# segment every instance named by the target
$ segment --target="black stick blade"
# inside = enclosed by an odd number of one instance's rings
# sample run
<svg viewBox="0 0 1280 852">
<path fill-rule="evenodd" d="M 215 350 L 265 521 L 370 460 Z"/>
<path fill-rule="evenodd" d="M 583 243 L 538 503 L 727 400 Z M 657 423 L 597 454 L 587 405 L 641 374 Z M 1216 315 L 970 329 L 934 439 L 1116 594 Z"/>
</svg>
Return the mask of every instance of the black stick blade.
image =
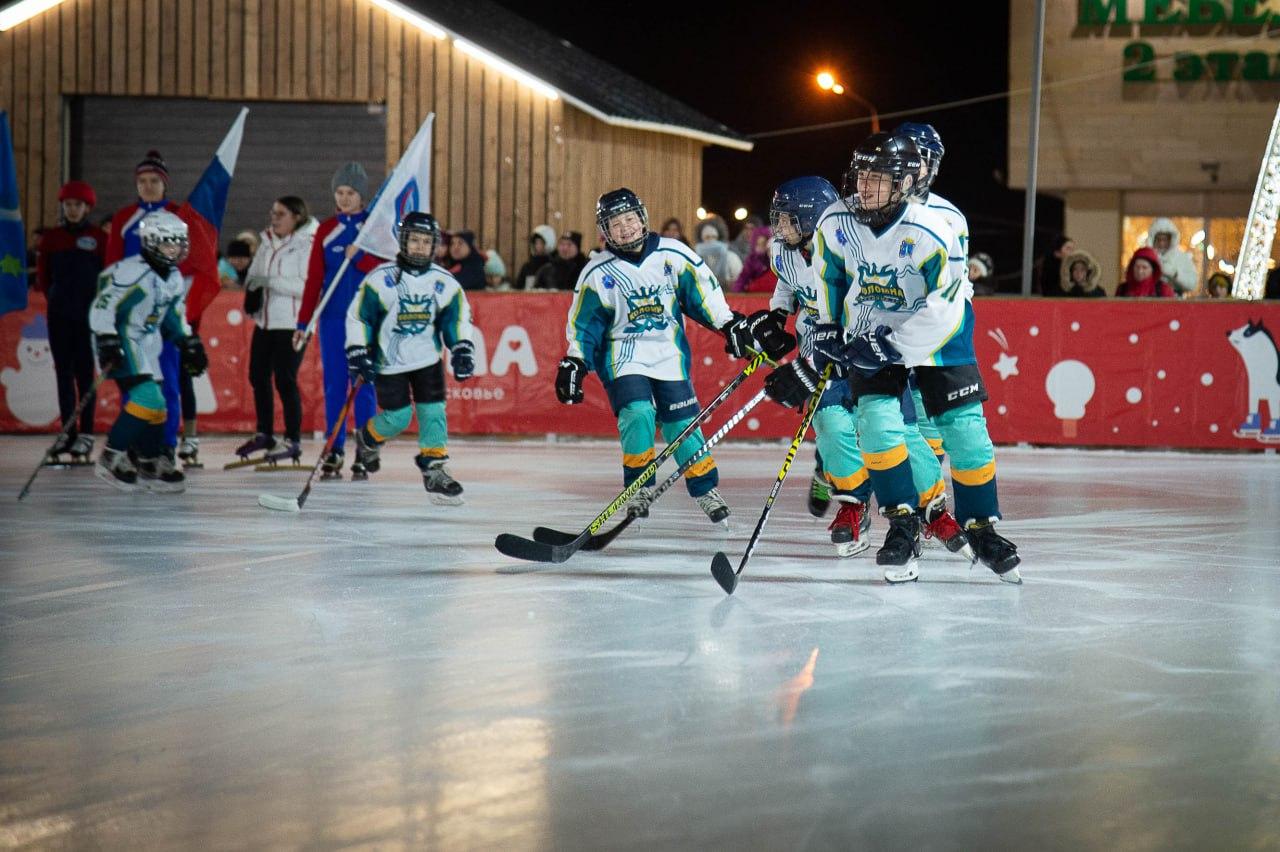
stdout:
<svg viewBox="0 0 1280 852">
<path fill-rule="evenodd" d="M 566 561 L 587 539 L 585 533 L 566 545 L 553 545 L 535 541 L 511 534 L 504 533 L 495 538 L 495 547 L 506 556 L 527 561 L 559 563 Z"/>
<path fill-rule="evenodd" d="M 550 528 L 538 526 L 534 528 L 533 535 L 534 540 L 540 543 L 552 545 L 562 545 L 570 543 L 576 538 L 576 534 L 566 532 Z"/>
<path fill-rule="evenodd" d="M 711 572 L 714 578 L 727 594 L 733 594 L 738 583 L 738 576 L 734 570 L 727 556 L 722 552 L 717 552 L 713 558 Z"/>
</svg>

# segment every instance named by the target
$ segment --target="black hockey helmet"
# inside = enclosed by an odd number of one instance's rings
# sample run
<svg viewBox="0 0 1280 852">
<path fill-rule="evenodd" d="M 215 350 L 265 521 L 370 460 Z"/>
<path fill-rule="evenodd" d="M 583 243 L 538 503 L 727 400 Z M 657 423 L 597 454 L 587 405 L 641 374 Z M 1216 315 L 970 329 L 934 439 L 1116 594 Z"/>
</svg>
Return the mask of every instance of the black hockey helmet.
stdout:
<svg viewBox="0 0 1280 852">
<path fill-rule="evenodd" d="M 932 125 L 926 123 L 904 122 L 896 127 L 893 132 L 895 136 L 905 136 L 915 142 L 927 170 L 924 176 L 919 179 L 915 192 L 922 200 L 926 198 L 937 176 L 945 151 L 940 135 Z"/>
<path fill-rule="evenodd" d="M 612 250 L 627 253 L 637 253 L 644 244 L 648 231 L 648 220 L 647 211 L 643 203 L 633 191 L 625 187 L 606 192 L 598 198 L 596 210 L 596 220 L 599 231 L 606 244 Z M 609 223 L 614 218 L 632 211 L 639 216 L 641 225 L 638 237 L 623 244 L 615 242 L 609 231 Z"/>
<path fill-rule="evenodd" d="M 845 201 L 857 221 L 870 227 L 878 228 L 897 218 L 907 203 L 917 181 L 922 162 L 919 151 L 914 141 L 907 137 L 882 132 L 871 135 L 854 149 L 849 169 L 845 176 L 844 187 Z"/>
<path fill-rule="evenodd" d="M 433 260 L 434 252 L 440 238 L 440 228 L 435 218 L 430 213 L 415 211 L 407 214 L 397 225 L 399 252 L 396 259 L 398 265 L 407 270 L 420 271 L 429 267 Z M 428 235 L 431 240 L 431 246 L 425 259 L 408 253 L 408 235 L 415 232 Z"/>
</svg>

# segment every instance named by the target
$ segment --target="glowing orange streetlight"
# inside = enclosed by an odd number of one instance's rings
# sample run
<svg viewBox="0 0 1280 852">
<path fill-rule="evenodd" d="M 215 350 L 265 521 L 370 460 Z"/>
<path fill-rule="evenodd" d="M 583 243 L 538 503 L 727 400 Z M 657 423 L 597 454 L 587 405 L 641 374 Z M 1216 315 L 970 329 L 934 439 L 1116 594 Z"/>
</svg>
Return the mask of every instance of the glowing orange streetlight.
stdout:
<svg viewBox="0 0 1280 852">
<path fill-rule="evenodd" d="M 833 75 L 828 72 L 824 71 L 817 74 L 816 78 L 818 86 L 824 90 L 831 90 L 835 85 L 835 80 Z"/>
<path fill-rule="evenodd" d="M 832 73 L 828 71 L 821 71 L 815 77 L 818 87 L 825 91 L 830 91 L 834 94 L 841 95 L 845 94 L 866 107 L 870 113 L 872 133 L 880 132 L 879 116 L 875 106 L 852 90 L 847 90 L 845 86 L 837 81 Z"/>
</svg>

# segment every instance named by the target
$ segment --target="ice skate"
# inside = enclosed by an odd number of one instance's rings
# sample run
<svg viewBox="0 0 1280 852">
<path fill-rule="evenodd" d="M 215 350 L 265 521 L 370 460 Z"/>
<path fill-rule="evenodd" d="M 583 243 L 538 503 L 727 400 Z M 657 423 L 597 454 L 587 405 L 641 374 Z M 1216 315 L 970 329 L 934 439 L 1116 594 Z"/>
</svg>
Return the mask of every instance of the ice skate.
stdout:
<svg viewBox="0 0 1280 852">
<path fill-rule="evenodd" d="M 181 493 L 185 491 L 185 475 L 177 466 L 174 456 L 163 451 L 159 456 L 152 458 L 140 458 L 137 467 L 137 476 L 138 484 L 148 491 L 159 493 Z"/>
<path fill-rule="evenodd" d="M 828 510 L 831 500 L 830 486 L 821 471 L 815 470 L 811 483 L 808 500 L 808 510 L 813 517 L 823 518 Z"/>
<path fill-rule="evenodd" d="M 917 514 L 911 508 L 903 506 L 895 509 L 883 511 L 890 524 L 884 544 L 877 552 L 876 560 L 878 565 L 884 566 L 884 579 L 891 584 L 918 580 L 918 561 L 921 551 L 920 535 L 921 523 Z"/>
<path fill-rule="evenodd" d="M 358 458 L 353 461 L 350 469 L 351 481 L 366 481 L 369 477 L 369 470 Z"/>
<path fill-rule="evenodd" d="M 838 512 L 829 527 L 831 541 L 835 546 L 837 555 L 842 558 L 854 556 L 868 549 L 870 544 L 869 537 L 871 521 L 866 505 L 860 502 L 852 502 L 838 501 Z"/>
<path fill-rule="evenodd" d="M 287 440 L 276 441 L 273 447 L 263 456 L 263 463 L 258 465 L 254 470 L 259 471 L 289 470 L 301 467 L 301 447 L 299 441 Z M 286 461 L 291 464 L 281 464 Z"/>
<path fill-rule="evenodd" d="M 463 491 L 462 485 L 452 478 L 444 467 L 448 457 L 435 458 L 419 455 L 415 460 L 423 476 L 424 487 L 428 493 L 432 502 L 438 505 L 461 505 L 465 502 L 462 497 Z"/>
<path fill-rule="evenodd" d="M 342 479 L 341 471 L 344 463 L 344 456 L 342 452 L 334 452 L 327 453 L 322 462 L 321 473 L 321 480 Z"/>
<path fill-rule="evenodd" d="M 935 540 L 943 545 L 949 552 L 957 554 L 972 563 L 976 557 L 967 535 L 947 508 L 945 495 L 939 495 L 924 508 L 920 510 L 924 539 Z"/>
<path fill-rule="evenodd" d="M 138 484 L 138 473 L 130 461 L 127 452 L 106 447 L 101 454 L 94 470 L 96 476 L 121 491 L 130 492 L 137 490 Z"/>
<path fill-rule="evenodd" d="M 243 467 L 260 465 L 266 463 L 266 455 L 276 447 L 276 441 L 270 436 L 259 432 L 236 448 L 235 452 L 240 460 L 224 465 L 224 471 Z"/>
<path fill-rule="evenodd" d="M 204 467 L 202 463 L 199 459 L 199 437 L 182 437 L 177 450 L 177 457 L 182 462 L 184 469 L 201 469 Z"/>
<path fill-rule="evenodd" d="M 370 473 L 377 473 L 380 469 L 380 444 L 366 441 L 364 429 L 356 431 L 357 453 L 357 463 Z M 355 464 L 352 469 L 353 477 L 355 473 Z"/>
<path fill-rule="evenodd" d="M 695 498 L 699 506 L 711 521 L 716 524 L 725 524 L 730 514 L 730 509 L 716 488 L 712 488 L 707 493 Z"/>
<path fill-rule="evenodd" d="M 626 510 L 628 514 L 639 518 L 647 518 L 649 513 L 649 508 L 653 500 L 653 492 L 651 488 L 647 487 L 642 487 L 631 497 L 626 506 Z"/>
<path fill-rule="evenodd" d="M 49 465 L 58 465 L 66 463 L 61 457 L 70 453 L 72 442 L 71 436 L 63 432 L 56 440 L 47 452 L 44 464 Z"/>
<path fill-rule="evenodd" d="M 73 464 L 92 464 L 90 457 L 94 447 L 94 440 L 92 436 L 86 435 L 78 435 L 72 442 L 68 451 Z"/>
<path fill-rule="evenodd" d="M 972 521 L 967 525 L 966 531 L 978 560 L 991 569 L 1002 581 L 1013 584 L 1021 584 L 1022 580 L 1017 567 L 1021 560 L 1013 543 L 1001 536 L 995 531 L 993 522 Z"/>
</svg>

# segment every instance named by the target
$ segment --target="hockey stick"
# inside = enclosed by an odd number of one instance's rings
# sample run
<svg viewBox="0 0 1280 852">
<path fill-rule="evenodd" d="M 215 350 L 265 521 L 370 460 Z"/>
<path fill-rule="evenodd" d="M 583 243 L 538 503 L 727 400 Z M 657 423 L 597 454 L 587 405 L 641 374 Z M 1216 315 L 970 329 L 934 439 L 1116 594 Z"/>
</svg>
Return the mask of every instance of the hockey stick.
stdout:
<svg viewBox="0 0 1280 852">
<path fill-rule="evenodd" d="M 500 534 L 495 540 L 495 547 L 506 556 L 530 561 L 559 563 L 565 561 L 585 545 L 592 535 L 598 532 L 605 522 L 628 502 L 667 459 L 673 456 L 680 444 L 704 423 L 716 409 L 765 362 L 764 354 L 756 353 L 740 373 L 722 390 L 718 396 L 695 417 L 676 438 L 671 441 L 639 474 L 590 524 L 571 541 L 563 544 L 549 544 L 508 533 Z"/>
<path fill-rule="evenodd" d="M 761 390 L 727 421 L 683 464 L 656 488 L 650 501 L 651 506 L 689 470 L 698 462 L 766 397 L 765 391 Z M 607 532 L 593 535 L 581 549 L 585 551 L 597 551 L 605 548 L 624 531 L 639 516 L 630 512 L 623 521 Z M 576 535 L 545 527 L 537 527 L 534 531 L 535 540 L 550 544 L 564 544 L 572 541 Z"/>
<path fill-rule="evenodd" d="M 820 401 L 829 379 L 831 369 L 829 365 L 824 370 L 816 389 L 809 399 L 807 410 L 789 448 L 774 485 L 766 500 L 765 505 L 738 567 L 735 571 L 723 551 L 718 551 L 712 559 L 711 572 L 718 583 L 728 594 L 732 594 L 736 588 L 739 576 L 745 568 L 767 521 L 770 511 L 815 415 Z"/>
<path fill-rule="evenodd" d="M 268 494 L 261 494 L 258 499 L 259 505 L 265 508 L 285 512 L 299 512 L 309 496 L 315 476 L 322 466 L 326 457 L 331 451 L 341 430 L 345 430 L 347 417 L 357 392 L 364 383 L 363 378 L 357 377 L 351 386 L 338 419 L 328 436 L 319 458 L 313 467 L 302 492 L 295 498 L 284 498 Z"/>
<path fill-rule="evenodd" d="M 110 370 L 103 370 L 98 374 L 90 388 L 79 401 L 73 413 L 57 436 L 54 442 L 42 457 L 41 461 L 23 487 L 17 497 L 19 501 L 23 500 L 30 490 L 41 469 L 45 466 L 45 461 L 49 456 L 52 448 L 68 434 L 70 430 L 78 421 L 88 400 L 93 399 L 102 383 L 107 379 Z"/>
</svg>

